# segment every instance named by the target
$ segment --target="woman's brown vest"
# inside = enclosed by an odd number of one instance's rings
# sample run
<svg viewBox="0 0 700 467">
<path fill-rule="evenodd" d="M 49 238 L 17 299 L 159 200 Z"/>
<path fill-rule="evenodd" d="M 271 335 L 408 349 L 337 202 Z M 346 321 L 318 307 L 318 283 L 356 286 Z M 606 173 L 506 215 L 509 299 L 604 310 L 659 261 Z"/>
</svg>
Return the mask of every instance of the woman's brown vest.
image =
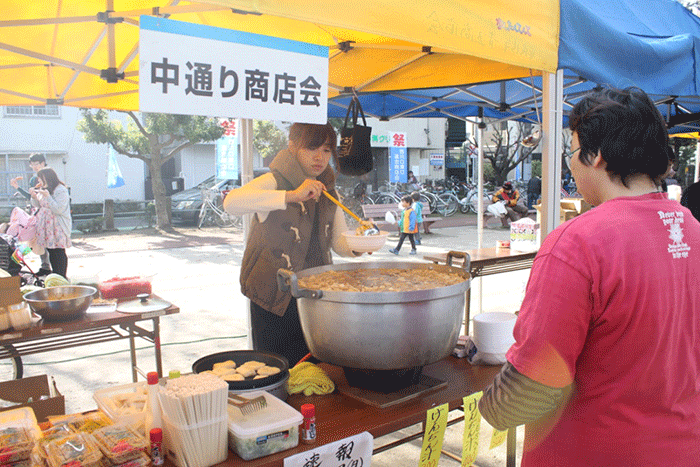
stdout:
<svg viewBox="0 0 700 467">
<path fill-rule="evenodd" d="M 296 272 L 313 267 L 332 264 L 331 253 L 333 226 L 336 206 L 322 195 L 319 201 L 309 200 L 303 203 L 290 203 L 285 210 L 270 211 L 264 222 L 259 222 L 257 214 L 253 219 L 246 249 L 243 257 L 240 280 L 243 294 L 259 306 L 279 316 L 284 314 L 292 297 L 289 292 L 282 292 L 278 290 L 276 277 L 278 269 L 283 268 Z M 275 164 L 282 155 L 287 162 L 291 161 L 287 150 L 277 155 L 270 167 L 277 182 L 277 189 L 286 191 L 298 188 L 290 179 L 299 181 L 299 174 L 289 173 L 299 169 L 292 164 Z M 317 179 L 323 182 L 329 189 L 330 194 L 337 196 L 334 187 L 335 178 L 332 170 L 329 166 Z M 319 251 L 308 253 L 312 235 L 318 235 Z M 316 211 L 318 211 L 318 231 L 312 233 Z"/>
</svg>

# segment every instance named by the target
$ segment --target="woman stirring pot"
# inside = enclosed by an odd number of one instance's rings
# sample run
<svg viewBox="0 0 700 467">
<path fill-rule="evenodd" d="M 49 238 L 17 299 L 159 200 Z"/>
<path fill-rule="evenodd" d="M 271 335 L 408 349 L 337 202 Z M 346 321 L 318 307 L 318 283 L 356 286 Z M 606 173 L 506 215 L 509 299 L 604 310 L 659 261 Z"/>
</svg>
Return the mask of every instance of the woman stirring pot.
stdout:
<svg viewBox="0 0 700 467">
<path fill-rule="evenodd" d="M 325 189 L 335 197 L 335 174 L 328 161 L 336 150 L 336 132 L 330 124 L 323 125 L 296 123 L 290 127 L 288 147 L 280 152 L 270 164 L 271 172 L 258 177 L 242 187 L 229 192 L 224 202 L 227 213 L 237 215 L 255 213 L 242 263 L 240 280 L 243 294 L 249 298 L 253 349 L 272 352 L 285 356 L 292 367 L 309 352 L 303 336 L 296 301 L 289 292 L 279 291 L 276 280 L 277 270 L 282 268 L 296 271 L 331 264 L 331 248 L 342 256 L 354 256 L 342 235 L 347 228 L 343 212 L 321 194 Z"/>
</svg>

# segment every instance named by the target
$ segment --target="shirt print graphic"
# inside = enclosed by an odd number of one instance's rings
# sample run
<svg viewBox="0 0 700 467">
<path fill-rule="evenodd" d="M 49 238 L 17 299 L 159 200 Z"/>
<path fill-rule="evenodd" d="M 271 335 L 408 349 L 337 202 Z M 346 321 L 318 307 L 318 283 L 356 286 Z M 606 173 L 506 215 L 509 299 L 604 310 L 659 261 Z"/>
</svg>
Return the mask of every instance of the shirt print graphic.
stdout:
<svg viewBox="0 0 700 467">
<path fill-rule="evenodd" d="M 682 226 L 684 223 L 684 213 L 680 211 L 674 211 L 670 212 L 658 211 L 658 214 L 663 222 L 664 226 L 667 226 L 671 243 L 668 244 L 668 251 L 674 259 L 683 258 L 688 258 L 691 248 L 688 244 L 683 242 L 684 235 Z"/>
</svg>

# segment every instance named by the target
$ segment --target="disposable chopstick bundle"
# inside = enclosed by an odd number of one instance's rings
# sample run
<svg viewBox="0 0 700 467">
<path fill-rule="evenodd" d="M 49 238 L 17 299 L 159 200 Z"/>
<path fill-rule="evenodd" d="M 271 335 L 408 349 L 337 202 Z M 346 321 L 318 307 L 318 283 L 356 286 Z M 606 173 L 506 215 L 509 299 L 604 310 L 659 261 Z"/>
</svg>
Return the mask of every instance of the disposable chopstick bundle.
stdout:
<svg viewBox="0 0 700 467">
<path fill-rule="evenodd" d="M 168 448 L 174 453 L 175 463 L 181 467 L 207 467 L 224 461 L 227 454 L 227 408 L 228 384 L 217 376 L 205 373 L 189 375 L 169 380 L 165 387 L 160 387 L 159 396 L 163 412 L 166 438 L 169 444 Z"/>
</svg>

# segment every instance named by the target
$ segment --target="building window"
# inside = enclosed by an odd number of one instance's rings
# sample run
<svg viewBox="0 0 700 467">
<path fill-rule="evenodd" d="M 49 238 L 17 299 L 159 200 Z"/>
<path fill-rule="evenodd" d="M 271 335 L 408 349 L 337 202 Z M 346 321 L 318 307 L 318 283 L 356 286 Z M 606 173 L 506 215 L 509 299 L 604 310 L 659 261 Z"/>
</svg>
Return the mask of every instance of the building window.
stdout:
<svg viewBox="0 0 700 467">
<path fill-rule="evenodd" d="M 56 117 L 60 116 L 59 111 L 59 105 L 48 105 L 46 106 L 5 106 L 5 115 L 8 116 L 33 117 Z"/>
</svg>

